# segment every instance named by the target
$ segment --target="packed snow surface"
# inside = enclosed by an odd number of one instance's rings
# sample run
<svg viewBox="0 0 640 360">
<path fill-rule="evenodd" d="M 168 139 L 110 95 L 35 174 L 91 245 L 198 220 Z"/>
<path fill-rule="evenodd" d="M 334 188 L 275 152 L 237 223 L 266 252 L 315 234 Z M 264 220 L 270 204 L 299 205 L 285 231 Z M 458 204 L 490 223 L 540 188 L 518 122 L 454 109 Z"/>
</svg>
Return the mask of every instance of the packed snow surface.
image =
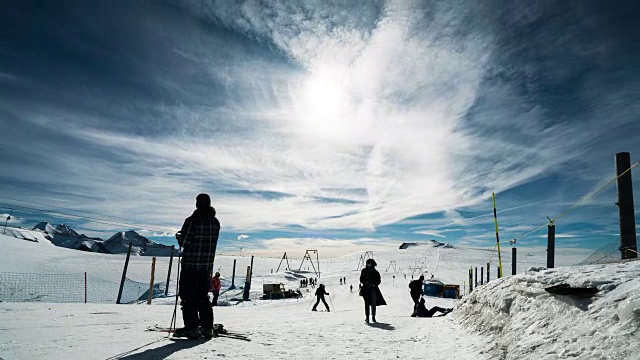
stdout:
<svg viewBox="0 0 640 360">
<path fill-rule="evenodd" d="M 410 317 L 412 302 L 408 293 L 408 281 L 422 273 L 448 284 L 460 284 L 468 280 L 468 267 L 492 261 L 492 267 L 497 266 L 489 251 L 424 245 L 401 250 L 396 247 L 374 253 L 382 279 L 381 290 L 389 305 L 378 309 L 378 325 L 364 324 L 363 300 L 357 295 L 360 253 L 329 259 L 320 258 L 321 282 L 326 284 L 331 312 L 310 312 L 314 288 L 301 288 L 304 298 L 272 301 L 257 300 L 265 283 L 284 283 L 287 289 L 297 289 L 301 276 L 314 277 L 313 266 L 289 255 L 291 271 L 277 270 L 281 257 L 255 257 L 251 302 L 237 302 L 241 290 L 226 291 L 221 297 L 222 306 L 215 308 L 215 319 L 231 331 L 247 335 L 251 342 L 223 337 L 207 341 L 171 341 L 158 332 L 145 331 L 148 325 L 168 326 L 173 311 L 176 271 L 174 262 L 169 298 L 153 299 L 153 305 L 17 303 L 0 303 L 0 359 L 68 358 L 125 359 L 186 359 L 211 358 L 270 359 L 274 358 L 339 359 L 540 359 L 633 359 L 640 351 L 638 337 L 640 263 L 548 269 L 538 268 L 519 275 L 506 277 L 481 286 L 463 301 L 426 297 L 426 306 L 456 307 L 449 316 L 424 319 Z M 49 275 L 55 283 L 56 274 L 82 273 L 113 282 L 119 282 L 125 256 L 82 252 L 1 235 L 0 274 L 9 272 Z M 233 260 L 237 261 L 235 285 L 243 284 L 250 256 L 217 256 L 215 266 L 222 274 L 224 290 L 230 286 Z M 566 282 L 574 286 L 597 286 L 600 292 L 591 300 L 547 294 L 543 287 Z M 150 278 L 151 257 L 131 257 L 127 278 L 143 282 Z M 157 258 L 156 279 L 165 280 L 169 258 Z M 520 262 L 544 265 L 544 254 L 533 253 Z M 577 263 L 585 254 L 556 260 Z M 347 277 L 346 285 L 339 285 L 340 277 Z M 505 269 L 510 260 L 503 255 Z"/>
</svg>

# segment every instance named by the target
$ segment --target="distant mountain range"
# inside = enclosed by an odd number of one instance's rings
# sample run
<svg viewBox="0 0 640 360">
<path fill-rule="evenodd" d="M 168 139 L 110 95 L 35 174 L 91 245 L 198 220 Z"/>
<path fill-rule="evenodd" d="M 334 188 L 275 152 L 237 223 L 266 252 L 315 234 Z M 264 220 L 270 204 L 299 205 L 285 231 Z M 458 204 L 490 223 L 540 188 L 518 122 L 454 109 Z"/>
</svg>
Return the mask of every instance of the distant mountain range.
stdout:
<svg viewBox="0 0 640 360">
<path fill-rule="evenodd" d="M 134 255 L 147 256 L 169 256 L 171 253 L 171 246 L 159 244 L 152 241 L 132 230 L 119 232 L 115 234 L 107 240 L 89 237 L 83 234 L 79 234 L 71 228 L 65 224 L 53 225 L 47 222 L 41 222 L 34 227 L 33 230 L 43 232 L 48 240 L 56 246 L 72 249 L 91 252 L 110 254 L 119 254 L 127 252 L 129 244 L 132 244 L 132 252 Z"/>
<path fill-rule="evenodd" d="M 442 243 L 435 240 L 428 240 L 430 241 L 422 242 L 405 242 L 400 245 L 399 249 L 407 249 L 411 247 L 429 245 L 433 247 L 453 248 L 453 245 L 446 243 Z"/>
</svg>

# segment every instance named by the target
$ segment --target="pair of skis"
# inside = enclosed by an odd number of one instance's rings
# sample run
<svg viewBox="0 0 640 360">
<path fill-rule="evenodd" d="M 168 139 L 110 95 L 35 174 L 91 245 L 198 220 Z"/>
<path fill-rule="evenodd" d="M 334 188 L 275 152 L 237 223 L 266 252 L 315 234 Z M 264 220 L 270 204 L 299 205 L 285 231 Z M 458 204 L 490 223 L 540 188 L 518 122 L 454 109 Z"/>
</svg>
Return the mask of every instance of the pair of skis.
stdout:
<svg viewBox="0 0 640 360">
<path fill-rule="evenodd" d="M 250 342 L 251 340 L 247 334 L 240 333 L 234 332 L 230 332 L 218 324 L 214 324 L 214 330 L 215 336 L 220 337 L 224 337 L 239 340 Z M 147 331 L 151 331 L 169 333 L 174 333 L 176 329 L 171 329 L 167 327 L 162 327 L 157 324 L 151 326 L 147 326 Z"/>
</svg>

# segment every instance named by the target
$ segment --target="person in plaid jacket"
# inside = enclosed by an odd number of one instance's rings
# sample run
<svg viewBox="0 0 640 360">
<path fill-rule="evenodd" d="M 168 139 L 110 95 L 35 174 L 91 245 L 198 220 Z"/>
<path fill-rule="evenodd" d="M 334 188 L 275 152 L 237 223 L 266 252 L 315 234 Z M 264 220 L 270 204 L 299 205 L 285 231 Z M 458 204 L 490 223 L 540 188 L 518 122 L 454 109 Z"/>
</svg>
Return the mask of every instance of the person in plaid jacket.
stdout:
<svg viewBox="0 0 640 360">
<path fill-rule="evenodd" d="M 174 336 L 179 337 L 198 338 L 201 334 L 209 338 L 213 336 L 213 312 L 208 294 L 212 281 L 211 275 L 220 228 L 220 224 L 216 216 L 216 211 L 211 205 L 210 197 L 206 194 L 199 194 L 196 199 L 196 209 L 192 215 L 186 219 L 178 237 L 179 245 L 183 248 L 179 286 L 179 295 L 181 300 L 184 328 L 176 330 Z"/>
</svg>

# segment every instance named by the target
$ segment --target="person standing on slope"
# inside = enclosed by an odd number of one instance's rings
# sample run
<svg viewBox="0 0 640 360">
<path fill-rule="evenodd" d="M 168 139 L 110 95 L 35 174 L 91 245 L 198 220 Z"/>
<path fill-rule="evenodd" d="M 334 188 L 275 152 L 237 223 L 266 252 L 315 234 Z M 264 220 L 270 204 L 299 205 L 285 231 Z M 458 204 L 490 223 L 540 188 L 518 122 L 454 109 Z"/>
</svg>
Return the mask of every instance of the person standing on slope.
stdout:
<svg viewBox="0 0 640 360">
<path fill-rule="evenodd" d="M 178 329 L 174 332 L 174 337 L 186 337 L 192 339 L 198 338 L 201 334 L 207 338 L 213 337 L 213 313 L 208 295 L 212 282 L 211 276 L 220 229 L 220 224 L 216 216 L 216 211 L 211 205 L 211 200 L 208 194 L 199 194 L 196 199 L 196 209 L 191 216 L 186 219 L 182 228 L 177 236 L 179 244 L 183 249 L 182 253 L 181 268 L 179 284 L 179 295 L 181 300 L 184 328 Z"/>
<path fill-rule="evenodd" d="M 324 297 L 324 295 L 330 295 L 328 294 L 330 293 L 326 292 L 324 284 L 320 284 L 318 288 L 315 293 L 316 297 L 317 297 L 317 301 L 314 306 L 313 305 L 312 311 L 317 311 L 317 307 L 320 302 L 321 300 L 325 306 L 327 310 L 327 312 L 330 312 L 330 309 Z"/>
<path fill-rule="evenodd" d="M 420 299 L 423 294 L 423 286 L 424 276 L 421 275 L 419 279 L 415 280 L 413 280 L 409 283 L 410 293 L 414 303 L 414 307 L 418 304 Z"/>
<path fill-rule="evenodd" d="M 210 291 L 212 293 L 213 297 L 211 306 L 217 306 L 217 303 L 219 296 L 221 288 L 220 273 L 218 272 L 217 271 L 212 279 Z"/>
<path fill-rule="evenodd" d="M 381 283 L 381 277 L 379 272 L 375 268 L 377 264 L 374 259 L 368 259 L 366 262 L 366 267 L 361 271 L 360 282 L 362 285 L 360 294 L 363 298 L 365 303 L 365 316 L 366 314 L 365 322 L 369 324 L 369 315 L 371 314 L 373 323 L 376 323 L 376 307 L 378 306 L 387 305 L 380 291 L 379 286 Z"/>
</svg>

